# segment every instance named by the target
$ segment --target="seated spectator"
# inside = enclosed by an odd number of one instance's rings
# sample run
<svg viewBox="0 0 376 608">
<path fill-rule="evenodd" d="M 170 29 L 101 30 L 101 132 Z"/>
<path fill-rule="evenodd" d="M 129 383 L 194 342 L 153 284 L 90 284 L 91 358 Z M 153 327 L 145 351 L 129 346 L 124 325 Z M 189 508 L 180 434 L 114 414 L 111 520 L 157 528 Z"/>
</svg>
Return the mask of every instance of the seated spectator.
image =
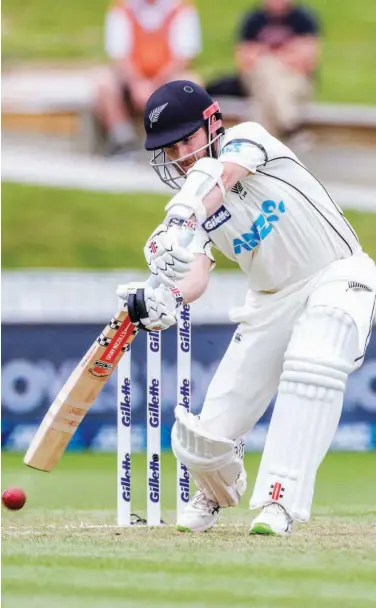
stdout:
<svg viewBox="0 0 376 608">
<path fill-rule="evenodd" d="M 248 94 L 252 96 L 252 118 L 263 125 L 267 130 L 278 137 L 285 137 L 293 134 L 299 128 L 299 104 L 308 99 L 312 90 L 313 77 L 317 66 L 319 51 L 319 26 L 316 19 L 307 8 L 299 5 L 293 0 L 264 0 L 262 7 L 247 14 L 241 26 L 240 39 L 235 52 L 236 63 L 241 82 Z"/>
<path fill-rule="evenodd" d="M 109 154 L 122 153 L 137 148 L 137 139 L 132 120 L 134 114 L 143 111 L 146 102 L 154 90 L 167 81 L 179 79 L 199 81 L 198 77 L 189 71 L 191 60 L 201 51 L 201 31 L 199 19 L 196 9 L 191 3 L 180 0 L 116 0 L 108 9 L 105 24 L 105 47 L 111 62 L 110 69 L 105 68 L 97 75 L 96 86 L 96 111 L 98 118 L 108 134 L 109 146 Z"/>
</svg>

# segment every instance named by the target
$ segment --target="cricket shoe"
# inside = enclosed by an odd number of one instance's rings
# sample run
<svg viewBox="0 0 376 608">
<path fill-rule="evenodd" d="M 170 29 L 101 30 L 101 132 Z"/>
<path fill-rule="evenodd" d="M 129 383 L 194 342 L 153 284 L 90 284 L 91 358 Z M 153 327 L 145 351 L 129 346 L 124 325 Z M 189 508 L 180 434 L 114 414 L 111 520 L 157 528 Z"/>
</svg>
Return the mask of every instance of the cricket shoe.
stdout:
<svg viewBox="0 0 376 608">
<path fill-rule="evenodd" d="M 191 533 L 203 532 L 211 528 L 216 524 L 219 514 L 220 507 L 219 507 L 218 503 L 206 498 L 204 494 L 199 490 L 198 490 L 182 513 L 178 518 L 176 526 L 178 531 L 185 532 L 193 532 Z"/>
<path fill-rule="evenodd" d="M 275 502 L 271 502 L 263 508 L 259 515 L 252 521 L 251 526 L 249 530 L 249 534 L 272 535 L 291 535 L 292 529 L 292 519 L 283 506 Z"/>
</svg>

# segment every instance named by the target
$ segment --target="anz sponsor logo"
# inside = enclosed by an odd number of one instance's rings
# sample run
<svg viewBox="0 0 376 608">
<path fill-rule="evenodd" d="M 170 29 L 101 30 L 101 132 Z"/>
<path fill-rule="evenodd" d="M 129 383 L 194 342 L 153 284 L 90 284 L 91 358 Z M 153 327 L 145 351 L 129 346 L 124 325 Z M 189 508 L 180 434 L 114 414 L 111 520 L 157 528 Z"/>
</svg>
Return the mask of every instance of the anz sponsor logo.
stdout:
<svg viewBox="0 0 376 608">
<path fill-rule="evenodd" d="M 147 334 L 149 335 L 149 340 L 148 342 L 150 351 L 154 353 L 158 353 L 160 349 L 160 332 L 158 331 L 151 331 Z"/>
<path fill-rule="evenodd" d="M 261 208 L 262 212 L 250 226 L 249 232 L 244 233 L 238 238 L 233 239 L 233 247 L 235 255 L 241 254 L 244 251 L 251 251 L 257 247 L 270 233 L 273 229 L 273 223 L 280 221 L 280 215 L 284 214 L 286 210 L 283 200 L 278 203 L 272 200 L 267 200 L 262 203 Z"/>
<path fill-rule="evenodd" d="M 148 417 L 149 425 L 153 428 L 158 428 L 160 423 L 160 383 L 157 378 L 153 378 L 149 386 L 148 413 Z"/>
<path fill-rule="evenodd" d="M 229 220 L 231 216 L 230 212 L 226 209 L 223 204 L 217 211 L 206 219 L 202 226 L 207 233 L 217 229 L 222 225 Z"/>
<path fill-rule="evenodd" d="M 131 383 L 129 377 L 125 377 L 121 387 L 122 399 L 120 403 L 120 407 L 122 415 L 121 420 L 122 426 L 129 427 L 131 423 Z"/>
<path fill-rule="evenodd" d="M 148 479 L 149 497 L 152 503 L 158 503 L 160 499 L 160 471 L 159 454 L 153 454 L 152 458 L 149 462 L 148 467 Z"/>
<path fill-rule="evenodd" d="M 221 156 L 222 154 L 233 153 L 238 153 L 242 152 L 245 148 L 249 148 L 254 146 L 255 144 L 249 140 L 245 139 L 235 139 L 225 144 L 225 145 L 221 151 Z"/>
<path fill-rule="evenodd" d="M 185 503 L 189 503 L 190 493 L 190 476 L 188 470 L 184 464 L 180 463 L 179 486 L 179 491 L 181 500 Z"/>
<path fill-rule="evenodd" d="M 189 411 L 190 407 L 190 380 L 186 378 L 183 378 L 181 384 L 179 388 L 179 404 Z"/>
<path fill-rule="evenodd" d="M 180 308 L 179 315 L 180 319 L 179 328 L 179 346 L 181 350 L 185 353 L 189 353 L 191 346 L 191 340 L 190 331 L 191 327 L 190 320 L 190 312 L 189 305 L 185 305 Z"/>
<path fill-rule="evenodd" d="M 131 496 L 131 458 L 130 453 L 126 452 L 122 461 L 122 470 L 121 477 L 120 481 L 122 489 L 122 497 L 125 502 L 130 502 Z"/>
</svg>

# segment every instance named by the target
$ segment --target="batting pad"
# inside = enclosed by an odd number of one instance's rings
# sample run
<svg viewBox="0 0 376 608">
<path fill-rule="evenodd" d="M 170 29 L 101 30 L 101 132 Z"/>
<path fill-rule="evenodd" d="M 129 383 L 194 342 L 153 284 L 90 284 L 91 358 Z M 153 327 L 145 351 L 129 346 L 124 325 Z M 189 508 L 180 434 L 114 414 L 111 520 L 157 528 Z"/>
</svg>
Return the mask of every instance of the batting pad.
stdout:
<svg viewBox="0 0 376 608">
<path fill-rule="evenodd" d="M 195 416 L 187 412 L 183 406 L 177 406 L 175 410 L 176 419 L 171 434 L 171 443 L 174 454 L 186 467 L 199 488 L 207 498 L 216 502 L 222 507 L 237 506 L 241 496 L 246 491 L 246 476 L 242 459 L 237 452 L 236 443 L 228 439 L 213 436 L 200 428 L 199 419 Z"/>
<path fill-rule="evenodd" d="M 342 310 L 325 306 L 308 307 L 295 326 L 286 354 L 277 398 L 259 470 L 250 504 L 251 509 L 259 508 L 273 501 L 280 503 L 296 521 L 305 521 L 309 519 L 317 470 L 329 448 L 337 428 L 342 409 L 344 391 L 348 375 L 352 370 L 358 347 L 358 330 L 352 318 Z"/>
</svg>

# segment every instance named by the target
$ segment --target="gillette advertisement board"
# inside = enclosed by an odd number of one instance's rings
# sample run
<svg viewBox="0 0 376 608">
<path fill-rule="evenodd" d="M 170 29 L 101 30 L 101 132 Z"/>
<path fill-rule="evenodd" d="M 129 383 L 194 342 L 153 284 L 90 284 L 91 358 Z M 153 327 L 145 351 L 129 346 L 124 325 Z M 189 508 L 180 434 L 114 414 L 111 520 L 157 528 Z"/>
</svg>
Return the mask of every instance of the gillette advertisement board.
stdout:
<svg viewBox="0 0 376 608">
<path fill-rule="evenodd" d="M 4 324 L 2 330 L 2 445 L 5 450 L 25 451 L 41 420 L 71 372 L 103 328 L 103 324 Z M 194 414 L 199 412 L 205 397 L 206 390 L 230 341 L 236 338 L 234 325 L 226 324 L 193 325 L 190 348 L 191 362 L 191 379 L 184 377 L 180 387 L 177 366 L 177 341 L 175 328 L 163 332 L 161 338 L 162 366 L 160 386 L 158 390 L 162 411 L 159 423 L 162 449 L 169 449 L 171 428 L 174 420 L 174 408 L 178 402 L 187 406 L 189 398 Z M 148 411 L 148 400 L 145 332 L 141 332 L 134 341 L 131 350 L 131 379 L 119 378 L 125 390 L 117 395 L 117 371 L 113 374 L 73 437 L 69 447 L 73 450 L 115 451 L 116 447 L 117 429 L 117 410 L 122 407 L 128 417 L 131 409 L 132 450 L 146 450 L 146 426 Z M 348 378 L 342 417 L 331 449 L 355 451 L 376 450 L 376 331 L 374 328 L 363 365 Z M 257 451 L 262 449 L 273 408 L 273 401 L 266 413 L 246 438 L 246 450 Z M 153 411 L 154 420 L 157 414 Z"/>
</svg>

